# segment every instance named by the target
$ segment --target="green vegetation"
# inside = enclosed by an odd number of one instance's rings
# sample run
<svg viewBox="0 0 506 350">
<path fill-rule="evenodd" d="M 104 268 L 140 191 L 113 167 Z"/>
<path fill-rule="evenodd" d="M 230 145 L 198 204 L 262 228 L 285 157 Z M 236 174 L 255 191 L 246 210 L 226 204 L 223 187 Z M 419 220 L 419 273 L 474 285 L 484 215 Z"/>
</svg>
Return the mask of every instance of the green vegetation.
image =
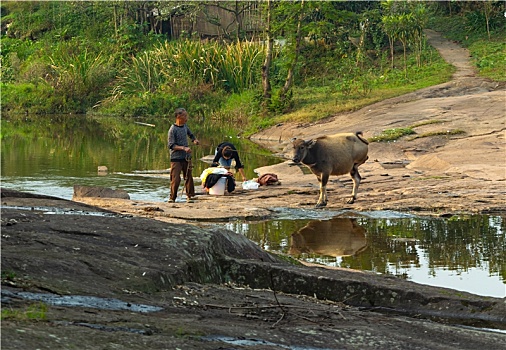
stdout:
<svg viewBox="0 0 506 350">
<path fill-rule="evenodd" d="M 454 129 L 456 130 L 437 131 L 424 133 L 419 135 L 416 135 L 408 140 L 412 140 L 420 138 L 438 136 L 447 136 L 460 135 L 465 134 L 465 131 L 458 129 Z"/>
<path fill-rule="evenodd" d="M 408 128 L 397 128 L 384 130 L 380 135 L 373 137 L 368 140 L 371 142 L 385 142 L 394 141 L 404 136 L 413 134 L 416 132 L 410 127 L 406 127 Z"/>
<path fill-rule="evenodd" d="M 446 121 L 442 120 L 426 120 L 428 121 L 423 121 L 415 124 L 411 127 L 413 128 L 420 127 L 420 126 L 436 124 L 444 123 Z"/>
<path fill-rule="evenodd" d="M 466 132 L 460 129 L 450 130 L 436 131 L 428 132 L 421 134 L 417 134 L 414 129 L 421 126 L 437 124 L 445 122 L 441 120 L 429 120 L 423 122 L 417 123 L 408 127 L 400 128 L 396 128 L 384 130 L 380 135 L 375 136 L 368 139 L 368 141 L 373 142 L 389 142 L 397 140 L 404 136 L 416 134 L 408 139 L 409 141 L 417 139 L 426 137 L 439 136 L 448 136 L 464 134 Z"/>
<path fill-rule="evenodd" d="M 274 2 L 267 6 L 266 2 L 184 2 L 178 1 L 152 2 L 148 1 L 84 2 L 2 2 L 1 107 L 3 114 L 51 114 L 62 113 L 161 118 L 171 114 L 176 107 L 184 106 L 199 120 L 227 122 L 245 135 L 284 121 L 314 121 L 345 111 L 352 111 L 381 100 L 447 81 L 455 69 L 443 61 L 435 50 L 428 46 L 422 30 L 428 25 L 469 48 L 481 75 L 500 81 L 506 81 L 503 5 L 500 1 L 476 2 L 455 1 L 450 3 L 397 1 L 331 2 Z M 175 24 L 176 18 L 185 18 L 196 28 L 203 21 L 216 26 L 219 33 L 215 38 L 203 40 L 197 31 L 181 33 L 172 37 L 162 30 L 161 22 Z M 236 19 L 242 10 L 257 11 L 260 26 L 248 34 Z M 225 17 L 210 17 L 208 10 L 215 7 L 225 8 L 234 15 L 233 26 L 224 25 Z M 163 13 L 156 21 L 149 20 L 146 14 Z M 269 26 L 265 26 L 267 13 L 272 17 Z"/>
<path fill-rule="evenodd" d="M 28 305 L 25 309 L 12 309 L 3 307 L 1 311 L 1 319 L 4 320 L 11 319 L 20 321 L 35 320 L 45 320 L 48 308 L 47 305 L 41 302 Z"/>
<path fill-rule="evenodd" d="M 504 5 L 499 7 L 496 1 L 487 1 L 472 3 L 468 3 L 456 1 L 454 6 L 458 13 L 453 13 L 441 3 L 437 8 L 437 16 L 431 17 L 429 26 L 435 30 L 444 33 L 444 37 L 456 41 L 461 45 L 469 50 L 479 75 L 497 81 L 506 81 L 506 34 L 504 17 L 505 9 Z"/>
<path fill-rule="evenodd" d="M 277 257 L 281 260 L 288 263 L 293 264 L 291 265 L 301 266 L 303 265 L 300 260 L 296 259 L 289 255 L 275 252 L 271 252 L 271 254 L 275 255 Z"/>
<path fill-rule="evenodd" d="M 1 274 L 1 278 L 2 282 L 7 281 L 13 281 L 16 277 L 16 273 L 12 271 L 2 271 Z"/>
<path fill-rule="evenodd" d="M 416 181 L 420 181 L 437 180 L 444 180 L 450 178 L 447 176 L 432 176 L 428 177 L 424 177 L 414 178 L 411 180 Z"/>
</svg>

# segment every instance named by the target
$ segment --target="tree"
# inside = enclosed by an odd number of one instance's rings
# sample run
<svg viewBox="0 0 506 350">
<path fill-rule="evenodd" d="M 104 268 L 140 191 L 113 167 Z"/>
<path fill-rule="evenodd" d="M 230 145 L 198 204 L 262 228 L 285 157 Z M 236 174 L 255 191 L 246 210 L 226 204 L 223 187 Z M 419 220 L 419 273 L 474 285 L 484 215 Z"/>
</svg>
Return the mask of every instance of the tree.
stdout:
<svg viewBox="0 0 506 350">
<path fill-rule="evenodd" d="M 273 48 L 273 42 L 274 42 L 271 31 L 271 22 L 272 4 L 271 0 L 267 0 L 266 29 L 266 40 L 267 44 L 266 49 L 266 55 L 264 63 L 262 66 L 262 79 L 263 93 L 264 101 L 270 101 L 271 95 L 270 70 L 272 62 Z"/>
<path fill-rule="evenodd" d="M 285 83 L 280 92 L 280 100 L 283 105 L 288 93 L 292 86 L 293 82 L 294 71 L 298 60 L 300 51 L 302 34 L 301 27 L 304 16 L 304 0 L 301 0 L 300 7 L 297 19 L 295 36 L 294 39 L 294 46 L 292 60 L 290 63 Z"/>
<path fill-rule="evenodd" d="M 391 60 L 391 67 L 394 68 L 394 45 L 396 41 L 398 38 L 398 29 L 397 24 L 394 17 L 390 16 L 383 16 L 382 19 L 383 29 L 387 36 L 389 41 L 390 54 Z"/>
<path fill-rule="evenodd" d="M 412 29 L 411 35 L 410 44 L 414 49 L 417 61 L 417 66 L 421 67 L 422 64 L 421 59 L 425 38 L 423 30 L 427 22 L 426 8 L 424 4 L 421 3 L 416 5 L 412 12 L 413 17 Z"/>
<path fill-rule="evenodd" d="M 486 28 L 489 41 L 490 39 L 490 17 L 493 11 L 493 6 L 492 1 L 483 1 L 482 3 L 483 11 L 485 18 L 486 24 Z"/>
<path fill-rule="evenodd" d="M 297 74 L 301 53 L 304 46 L 313 45 L 319 49 L 331 48 L 337 45 L 344 47 L 343 42 L 347 40 L 349 28 L 355 24 L 357 17 L 355 11 L 362 9 L 368 9 L 378 5 L 366 3 L 357 4 L 346 2 L 320 1 L 289 1 L 275 2 L 271 0 L 266 2 L 269 9 L 265 15 L 270 16 L 268 30 L 268 38 L 272 39 L 276 37 L 284 40 L 282 46 L 284 62 L 279 67 L 286 70 L 285 78 L 279 90 L 279 100 L 275 104 L 277 109 L 285 109 L 289 103 L 291 91 L 298 78 Z M 271 62 L 263 66 L 264 96 L 271 96 L 265 91 L 270 91 L 269 75 L 265 74 L 270 67 Z M 267 54 L 266 63 L 271 59 Z"/>
<path fill-rule="evenodd" d="M 403 60 L 405 73 L 407 69 L 407 48 L 410 46 L 414 47 L 417 58 L 417 64 L 421 66 L 421 52 L 424 38 L 423 29 L 427 19 L 424 5 L 415 3 L 404 2 L 384 1 L 382 6 L 385 13 L 382 18 L 383 29 L 389 39 L 392 68 L 394 67 L 394 46 L 396 41 L 399 40 L 403 47 Z"/>
</svg>

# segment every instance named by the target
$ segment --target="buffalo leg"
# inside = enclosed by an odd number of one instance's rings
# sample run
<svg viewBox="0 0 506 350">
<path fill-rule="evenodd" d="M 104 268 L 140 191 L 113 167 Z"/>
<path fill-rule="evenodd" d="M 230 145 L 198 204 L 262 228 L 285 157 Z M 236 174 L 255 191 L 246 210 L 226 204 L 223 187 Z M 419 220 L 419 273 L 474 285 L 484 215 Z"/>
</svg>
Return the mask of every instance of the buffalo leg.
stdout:
<svg viewBox="0 0 506 350">
<path fill-rule="evenodd" d="M 358 166 L 361 164 L 354 164 L 354 165 L 350 173 L 351 178 L 352 176 L 353 184 L 352 197 L 346 202 L 349 204 L 353 204 L 356 199 L 356 196 L 358 192 L 358 188 L 360 184 L 361 180 L 361 177 L 358 171 Z"/>
<path fill-rule="evenodd" d="M 320 183 L 320 192 L 319 199 L 315 207 L 316 208 L 326 207 L 328 199 L 327 196 L 326 186 L 328 182 L 329 176 L 328 174 L 321 174 L 318 178 L 318 179 Z"/>
</svg>

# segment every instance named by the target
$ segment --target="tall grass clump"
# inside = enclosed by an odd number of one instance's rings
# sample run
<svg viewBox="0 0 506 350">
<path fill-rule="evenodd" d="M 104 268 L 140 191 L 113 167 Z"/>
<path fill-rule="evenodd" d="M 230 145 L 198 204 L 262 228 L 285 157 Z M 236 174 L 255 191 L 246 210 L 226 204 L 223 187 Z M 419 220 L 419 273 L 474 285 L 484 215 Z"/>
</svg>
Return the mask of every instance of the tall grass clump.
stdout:
<svg viewBox="0 0 506 350">
<path fill-rule="evenodd" d="M 113 102 L 121 104 L 121 100 L 136 98 L 136 103 L 142 103 L 142 99 L 147 103 L 158 97 L 169 98 L 169 96 L 179 96 L 179 103 L 191 102 L 199 104 L 199 112 L 209 114 L 220 107 L 217 103 L 225 100 L 220 96 L 224 93 L 240 93 L 248 89 L 255 88 L 261 78 L 261 67 L 263 60 L 263 46 L 251 43 L 237 42 L 230 44 L 188 40 L 181 40 L 159 43 L 152 49 L 130 59 L 120 75 L 109 99 L 104 103 Z M 153 110 L 148 113 L 163 114 L 170 112 L 159 108 L 158 112 Z"/>
<path fill-rule="evenodd" d="M 228 92 L 238 93 L 252 87 L 259 82 L 263 51 L 261 46 L 249 43 L 222 44 L 215 42 L 208 42 L 186 40 L 161 43 L 151 51 L 143 52 L 140 57 L 132 57 L 117 85 L 116 90 L 125 96 L 139 91 L 152 92 L 166 88 L 176 89 L 189 84 L 194 86 L 203 85 L 210 85 L 214 90 L 222 89 Z"/>
<path fill-rule="evenodd" d="M 222 58 L 221 62 L 220 77 L 221 81 L 223 81 L 225 90 L 236 93 L 239 93 L 254 86 L 260 82 L 260 76 L 261 66 L 264 60 L 264 54 L 263 47 L 257 44 L 245 42 L 247 43 L 236 42 L 235 44 L 227 46 L 225 49 L 225 54 Z"/>
<path fill-rule="evenodd" d="M 2 72 L 5 78 L 2 94 L 2 110 L 7 111 L 39 114 L 44 113 L 83 113 L 97 102 L 107 96 L 107 87 L 115 76 L 115 71 L 108 58 L 102 53 L 93 51 L 75 41 L 67 42 L 63 41 L 53 45 L 39 46 L 38 53 L 23 61 L 20 61 L 17 52 L 11 52 L 6 60 L 6 64 Z"/>
<path fill-rule="evenodd" d="M 252 43 L 238 42 L 230 44 L 224 44 L 216 42 L 208 42 L 184 40 L 186 41 L 168 42 L 160 45 L 155 52 L 165 58 L 168 62 L 167 76 L 179 79 L 189 78 L 196 83 L 210 84 L 215 89 L 222 89 L 228 92 L 238 93 L 258 83 L 260 78 L 260 68 L 263 61 L 263 47 Z"/>
<path fill-rule="evenodd" d="M 145 51 L 137 57 L 132 57 L 130 62 L 129 69 L 123 70 L 123 75 L 119 78 L 121 82 L 116 88 L 117 92 L 121 94 L 125 92 L 128 94 L 137 93 L 144 94 L 142 93 L 154 92 L 166 82 L 167 80 L 163 73 L 163 63 L 160 59 L 160 55 L 155 55 L 150 52 Z"/>
<path fill-rule="evenodd" d="M 46 81 L 55 89 L 55 93 L 62 97 L 62 104 L 66 101 L 73 102 L 80 111 L 85 112 L 87 107 L 92 103 L 100 99 L 100 92 L 105 84 L 109 82 L 113 76 L 112 68 L 105 56 L 100 53 L 90 53 L 87 48 L 77 49 L 70 43 L 63 42 L 55 48 L 54 54 L 49 57 L 50 62 L 51 72 L 46 77 Z M 61 105 L 63 111 L 66 105 Z"/>
</svg>

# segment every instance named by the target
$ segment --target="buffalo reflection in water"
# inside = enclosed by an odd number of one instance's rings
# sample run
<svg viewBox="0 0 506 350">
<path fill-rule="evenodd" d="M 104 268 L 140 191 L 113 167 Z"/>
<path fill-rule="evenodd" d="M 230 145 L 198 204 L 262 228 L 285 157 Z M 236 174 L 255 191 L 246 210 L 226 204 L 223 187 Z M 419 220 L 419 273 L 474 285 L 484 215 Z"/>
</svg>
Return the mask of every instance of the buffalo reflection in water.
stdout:
<svg viewBox="0 0 506 350">
<path fill-rule="evenodd" d="M 358 224 L 356 219 L 344 218 L 333 218 L 333 219 L 321 221 L 312 221 L 291 236 L 291 242 L 289 254 L 295 256 L 304 253 L 311 253 L 333 257 L 354 255 L 368 247 L 365 234 L 365 229 Z"/>
</svg>

